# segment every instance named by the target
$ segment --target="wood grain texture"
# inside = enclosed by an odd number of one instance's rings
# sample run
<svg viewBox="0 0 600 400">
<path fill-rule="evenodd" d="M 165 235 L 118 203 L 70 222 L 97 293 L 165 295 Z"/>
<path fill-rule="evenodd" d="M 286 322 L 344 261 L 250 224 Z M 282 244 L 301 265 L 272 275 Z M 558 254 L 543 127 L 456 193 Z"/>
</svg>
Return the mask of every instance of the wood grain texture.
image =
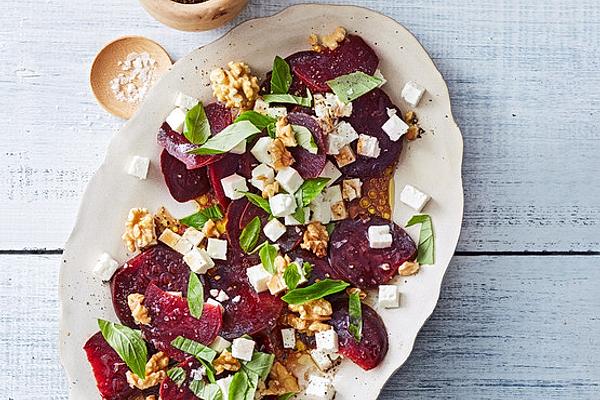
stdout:
<svg viewBox="0 0 600 400">
<path fill-rule="evenodd" d="M 420 334 L 410 359 L 388 383 L 380 399 L 506 399 L 510 398 L 592 400 L 600 391 L 600 294 L 597 289 L 600 280 L 599 257 L 494 257 L 456 257 L 448 270 L 438 307 Z M 66 399 L 66 381 L 58 362 L 57 345 L 58 320 L 57 279 L 60 256 L 6 256 L 0 256 L 0 307 L 4 310 L 0 317 L 0 363 L 12 367 L 0 369 L 0 379 L 4 389 L 0 399 L 26 400 L 37 399 Z"/>
<path fill-rule="evenodd" d="M 398 20 L 418 36 L 449 83 L 455 116 L 465 137 L 464 181 L 465 191 L 465 217 L 459 251 L 599 251 L 600 179 L 599 95 L 600 73 L 596 63 L 600 52 L 600 6 L 596 0 L 464 0 L 395 2 L 383 0 L 337 1 L 331 3 L 352 3 L 378 10 Z M 0 249 L 61 248 L 71 228 L 84 186 L 102 159 L 109 139 L 122 123 L 97 107 L 88 87 L 88 72 L 93 57 L 103 44 L 122 34 L 142 34 L 162 43 L 175 59 L 219 36 L 242 20 L 272 14 L 295 2 L 291 0 L 254 0 L 234 23 L 210 33 L 182 33 L 167 28 L 148 17 L 135 0 L 77 1 L 62 0 L 5 0 L 0 19 L 0 111 L 6 126 L 0 158 L 0 225 L 13 227 L 0 231 Z"/>
</svg>

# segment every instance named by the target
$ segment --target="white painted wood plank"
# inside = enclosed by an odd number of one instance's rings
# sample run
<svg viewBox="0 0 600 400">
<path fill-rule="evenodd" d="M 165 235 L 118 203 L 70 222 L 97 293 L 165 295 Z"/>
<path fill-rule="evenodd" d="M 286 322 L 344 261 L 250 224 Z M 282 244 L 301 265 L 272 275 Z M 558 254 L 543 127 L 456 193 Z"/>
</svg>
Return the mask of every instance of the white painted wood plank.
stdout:
<svg viewBox="0 0 600 400">
<path fill-rule="evenodd" d="M 448 271 L 439 305 L 417 340 L 414 353 L 406 364 L 387 384 L 381 399 L 507 399 L 511 398 L 568 399 L 596 399 L 600 388 L 600 295 L 597 289 L 600 280 L 599 257 L 489 257 L 456 257 Z M 0 257 L 0 363 L 7 367 L 0 369 L 0 381 L 3 385 L 2 399 L 25 400 L 46 398 L 66 400 L 66 381 L 58 363 L 57 346 L 58 316 L 57 285 L 60 256 L 5 256 Z"/>
<path fill-rule="evenodd" d="M 600 6 L 596 0 L 461 0 L 410 2 L 368 0 L 352 2 L 381 11 L 397 19 L 415 33 L 430 53 L 449 83 L 455 115 L 465 137 L 464 179 L 466 196 L 464 229 L 459 251 L 562 251 L 599 250 L 600 190 L 600 136 L 595 132 L 600 124 L 599 70 L 596 64 L 600 50 Z M 71 228 L 83 187 L 102 159 L 109 138 L 122 122 L 109 116 L 97 106 L 89 90 L 87 75 L 93 55 L 107 41 L 124 34 L 143 34 L 163 43 L 175 59 L 223 34 L 230 26 L 208 33 L 182 33 L 164 27 L 147 16 L 136 1 L 6 0 L 0 18 L 0 111 L 5 124 L 0 161 L 0 225 L 12 227 L 0 231 L 0 249 L 61 248 Z M 269 15 L 295 2 L 291 0 L 253 0 L 236 23 L 251 17 Z"/>
</svg>

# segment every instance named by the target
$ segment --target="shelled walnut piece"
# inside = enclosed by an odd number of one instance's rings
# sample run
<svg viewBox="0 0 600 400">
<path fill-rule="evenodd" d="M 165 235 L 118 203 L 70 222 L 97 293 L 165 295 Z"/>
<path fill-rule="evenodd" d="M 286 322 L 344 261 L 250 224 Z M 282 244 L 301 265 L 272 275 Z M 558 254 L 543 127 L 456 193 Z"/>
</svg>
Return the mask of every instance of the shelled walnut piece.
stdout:
<svg viewBox="0 0 600 400">
<path fill-rule="evenodd" d="M 293 147 L 297 146 L 297 143 L 294 132 L 291 125 L 288 121 L 287 116 L 283 116 L 278 119 L 276 123 L 276 137 L 280 139 L 286 147 Z"/>
<path fill-rule="evenodd" d="M 259 393 L 263 396 L 278 396 L 290 393 L 296 393 L 300 391 L 300 389 L 297 378 L 282 364 L 279 362 L 275 362 L 270 372 L 266 383 L 267 387 Z"/>
<path fill-rule="evenodd" d="M 276 194 L 280 191 L 280 187 L 279 182 L 275 181 L 265 184 L 264 190 L 263 190 L 261 194 L 264 199 L 268 199 Z"/>
<path fill-rule="evenodd" d="M 128 370 L 126 374 L 127 381 L 132 388 L 134 387 L 143 390 L 150 388 L 159 384 L 167 377 L 166 370 L 169 364 L 169 358 L 162 352 L 158 352 L 151 356 L 145 367 L 145 378 L 143 379 L 139 377 L 134 373 Z"/>
<path fill-rule="evenodd" d="M 271 143 L 269 147 L 269 151 L 271 155 L 272 161 L 273 166 L 276 171 L 278 171 L 284 168 L 292 165 L 295 161 L 293 157 L 290 152 L 286 148 L 284 142 L 279 138 L 275 138 Z"/>
<path fill-rule="evenodd" d="M 122 237 L 122 238 L 127 246 L 128 251 L 133 252 L 144 248 L 156 243 L 156 237 L 154 216 L 145 208 L 132 208 L 129 212 L 125 227 L 125 232 Z"/>
<path fill-rule="evenodd" d="M 331 329 L 330 325 L 323 323 L 330 319 L 333 312 L 331 303 L 324 299 L 317 299 L 301 304 L 289 304 L 287 309 L 299 315 L 292 314 L 288 314 L 286 320 L 289 325 L 301 332 L 311 336 L 316 332 L 325 331 Z"/>
<path fill-rule="evenodd" d="M 408 276 L 416 274 L 419 271 L 420 267 L 419 263 L 415 261 L 405 261 L 398 269 L 398 271 L 399 275 L 404 276 Z"/>
<path fill-rule="evenodd" d="M 410 141 L 414 140 L 420 137 L 425 132 L 418 124 L 418 119 L 416 114 L 413 110 L 405 113 L 404 117 L 405 121 L 409 126 L 409 127 L 405 135 L 406 139 Z"/>
<path fill-rule="evenodd" d="M 258 96 L 260 88 L 257 77 L 252 75 L 249 66 L 243 62 L 232 62 L 227 63 L 229 70 L 218 68 L 214 70 L 210 73 L 210 80 L 214 96 L 229 108 L 237 108 L 243 110 L 248 110 L 252 108 Z"/>
<path fill-rule="evenodd" d="M 303 235 L 303 241 L 300 246 L 304 249 L 312 252 L 319 257 L 325 257 L 327 254 L 327 249 L 329 238 L 326 228 L 324 225 L 317 221 L 315 221 L 308 224 L 306 230 Z"/>
<path fill-rule="evenodd" d="M 217 225 L 212 219 L 208 219 L 204 225 L 202 229 L 202 233 L 208 238 L 218 238 L 220 237 L 220 233 Z"/>
<path fill-rule="evenodd" d="M 218 375 L 226 371 L 234 372 L 240 370 L 241 366 L 240 362 L 228 351 L 224 350 L 212 363 L 215 368 L 216 374 Z"/>
<path fill-rule="evenodd" d="M 314 51 L 321 52 L 324 48 L 328 48 L 330 50 L 334 50 L 338 47 L 341 42 L 343 42 L 346 36 L 346 31 L 343 27 L 339 26 L 331 33 L 324 35 L 319 39 L 318 35 L 312 33 L 309 37 L 309 43 Z"/>
<path fill-rule="evenodd" d="M 127 299 L 129 308 L 132 316 L 136 324 L 150 325 L 151 319 L 148 314 L 148 310 L 143 304 L 145 297 L 144 295 L 137 293 L 133 293 L 128 295 Z"/>
</svg>

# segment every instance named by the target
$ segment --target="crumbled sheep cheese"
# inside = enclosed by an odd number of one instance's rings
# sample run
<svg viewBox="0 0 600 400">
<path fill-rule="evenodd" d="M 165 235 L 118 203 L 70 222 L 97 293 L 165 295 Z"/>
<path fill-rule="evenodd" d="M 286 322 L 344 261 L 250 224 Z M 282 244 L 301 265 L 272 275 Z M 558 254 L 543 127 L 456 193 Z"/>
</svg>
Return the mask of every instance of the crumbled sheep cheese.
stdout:
<svg viewBox="0 0 600 400">
<path fill-rule="evenodd" d="M 387 108 L 386 106 L 386 112 L 388 116 L 388 117 L 392 117 L 392 116 L 397 114 L 397 110 L 394 108 Z"/>
<path fill-rule="evenodd" d="M 269 149 L 273 140 L 272 138 L 268 137 L 260 137 L 257 141 L 253 147 L 250 151 L 259 162 L 264 164 L 268 164 L 268 165 L 272 164 L 272 158 Z"/>
<path fill-rule="evenodd" d="M 262 98 L 257 98 L 255 102 L 253 110 L 261 114 L 266 114 L 269 107 L 269 103 L 265 102 Z"/>
<path fill-rule="evenodd" d="M 176 107 L 180 108 L 187 111 L 198 105 L 199 101 L 198 99 L 187 95 L 181 92 L 178 92 L 174 103 Z"/>
<path fill-rule="evenodd" d="M 171 127 L 171 129 L 179 133 L 182 133 L 185 122 L 186 112 L 180 108 L 176 107 L 177 108 L 173 109 L 166 119 L 166 123 Z"/>
<path fill-rule="evenodd" d="M 223 302 L 229 300 L 230 298 L 225 291 L 221 290 L 220 290 L 215 298 L 215 300 L 216 300 L 222 303 Z"/>
<path fill-rule="evenodd" d="M 413 81 L 408 81 L 402 90 L 401 95 L 404 100 L 413 107 L 417 107 L 417 106 L 425 92 L 425 88 Z"/>
<path fill-rule="evenodd" d="M 320 177 L 326 178 L 330 178 L 329 182 L 328 182 L 327 186 L 330 186 L 336 182 L 342 175 L 342 174 L 339 170 L 331 161 L 327 161 L 325 166 L 319 176 Z"/>
<path fill-rule="evenodd" d="M 382 130 L 389 136 L 390 140 L 395 141 L 399 140 L 401 136 L 407 132 L 409 127 L 398 115 L 394 114 L 382 125 Z"/>
<path fill-rule="evenodd" d="M 246 269 L 246 273 L 249 281 L 257 293 L 261 293 L 269 289 L 267 285 L 270 280 L 271 280 L 272 276 L 268 271 L 267 272 L 261 263 Z"/>
<path fill-rule="evenodd" d="M 287 226 L 291 226 L 304 225 L 309 223 L 310 219 L 310 207 L 306 206 L 308 207 L 304 207 L 304 221 L 301 222 L 297 220 L 291 215 L 285 216 L 284 219 L 284 224 Z"/>
<path fill-rule="evenodd" d="M 252 171 L 252 178 L 250 182 L 253 186 L 262 191 L 265 189 L 266 184 L 272 183 L 274 179 L 274 170 L 266 164 L 262 163 L 255 167 Z"/>
<path fill-rule="evenodd" d="M 221 392 L 221 398 L 224 399 L 229 399 L 229 389 L 234 376 L 235 375 L 230 375 L 230 376 L 220 379 L 217 380 L 216 383 L 219 387 Z"/>
<path fill-rule="evenodd" d="M 278 217 L 284 217 L 293 214 L 296 208 L 296 202 L 294 196 L 290 194 L 286 194 L 280 193 L 273 196 L 269 199 L 269 203 L 273 216 Z"/>
<path fill-rule="evenodd" d="M 233 339 L 232 350 L 232 355 L 237 359 L 241 360 L 248 361 L 252 360 L 252 356 L 254 351 L 255 343 L 254 341 L 243 337 Z"/>
<path fill-rule="evenodd" d="M 323 224 L 328 224 L 331 220 L 331 206 L 329 202 L 322 200 L 315 199 L 309 206 L 311 211 L 311 221 L 317 221 Z"/>
<path fill-rule="evenodd" d="M 193 244 L 189 241 L 185 239 L 181 238 L 177 243 L 173 249 L 178 252 L 182 255 L 186 255 L 188 253 L 194 248 Z"/>
<path fill-rule="evenodd" d="M 263 231 L 266 237 L 273 242 L 276 242 L 286 231 L 286 226 L 279 221 L 275 217 L 264 226 Z"/>
<path fill-rule="evenodd" d="M 309 378 L 308 384 L 304 392 L 306 396 L 307 400 L 332 400 L 335 396 L 335 390 L 333 386 L 332 382 L 329 378 L 315 375 L 311 375 Z"/>
<path fill-rule="evenodd" d="M 391 246 L 393 240 L 390 231 L 389 225 L 385 225 L 377 226 L 373 225 L 368 228 L 368 235 L 369 245 L 371 248 L 378 249 L 387 248 Z"/>
<path fill-rule="evenodd" d="M 211 289 L 209 292 L 212 297 L 217 297 L 219 293 L 219 289 Z"/>
<path fill-rule="evenodd" d="M 209 347 L 218 353 L 222 352 L 231 346 L 232 343 L 229 341 L 218 335 L 210 345 Z"/>
<path fill-rule="evenodd" d="M 342 185 L 342 193 L 343 199 L 347 201 L 351 201 L 357 198 L 361 198 L 361 193 L 362 183 L 359 178 L 354 178 L 352 179 L 347 179 L 343 180 Z"/>
<path fill-rule="evenodd" d="M 294 168 L 290 167 L 285 167 L 279 171 L 275 177 L 275 179 L 281 186 L 284 190 L 290 194 L 295 193 L 300 187 L 304 181 L 300 175 Z"/>
<path fill-rule="evenodd" d="M 346 144 L 349 144 L 356 140 L 359 136 L 353 126 L 348 122 L 344 121 L 340 121 L 335 127 L 334 132 L 337 135 L 343 138 L 343 139 Z"/>
<path fill-rule="evenodd" d="M 360 133 L 357 145 L 357 153 L 360 155 L 372 158 L 376 158 L 379 157 L 381 151 L 377 137 L 361 134 Z"/>
<path fill-rule="evenodd" d="M 205 250 L 197 247 L 195 247 L 183 256 L 183 260 L 190 268 L 194 272 L 200 274 L 204 274 L 215 265 L 213 261 Z"/>
<path fill-rule="evenodd" d="M 102 253 L 99 257 L 93 269 L 93 273 L 99 278 L 103 281 L 109 281 L 117 270 L 119 266 L 118 262 L 113 259 L 108 253 Z"/>
<path fill-rule="evenodd" d="M 333 366 L 333 364 L 327 353 L 317 350 L 311 350 L 310 352 L 311 358 L 312 358 L 314 362 L 321 371 L 325 372 Z"/>
<path fill-rule="evenodd" d="M 214 238 L 209 238 L 207 241 L 207 245 L 206 250 L 208 254 L 212 259 L 225 260 L 227 259 L 227 240 L 218 239 Z"/>
<path fill-rule="evenodd" d="M 205 237 L 204 233 L 192 227 L 188 227 L 184 232 L 182 236 L 180 236 L 184 239 L 188 240 L 193 246 L 197 246 L 203 241 Z"/>
<path fill-rule="evenodd" d="M 225 194 L 228 198 L 232 200 L 236 200 L 240 199 L 244 197 L 244 192 L 248 191 L 245 178 L 237 174 L 233 174 L 229 176 L 221 179 L 221 183 Z"/>
<path fill-rule="evenodd" d="M 400 201 L 414 209 L 419 212 L 424 208 L 431 198 L 429 195 L 423 192 L 411 185 L 406 185 L 403 189 L 400 195 Z"/>
<path fill-rule="evenodd" d="M 138 178 L 144 180 L 147 178 L 150 162 L 149 158 L 135 155 L 131 160 L 128 167 L 127 172 L 130 175 Z"/>
<path fill-rule="evenodd" d="M 200 367 L 196 369 L 192 369 L 190 372 L 190 376 L 192 380 L 194 380 L 198 381 L 203 379 L 206 373 L 206 368 L 203 366 Z"/>
<path fill-rule="evenodd" d="M 318 94 L 314 96 L 314 107 L 315 115 L 320 119 L 348 117 L 352 114 L 352 103 L 350 102 L 346 104 L 341 101 L 338 96 L 332 93 L 326 93 L 325 96 Z"/>
<path fill-rule="evenodd" d="M 181 236 L 169 229 L 165 229 L 161 234 L 158 239 L 158 240 L 174 250 L 181 238 Z"/>
<path fill-rule="evenodd" d="M 339 135 L 332 133 L 327 136 L 327 154 L 330 155 L 336 155 L 339 153 L 340 149 L 344 147 L 346 143 L 345 139 Z"/>
<path fill-rule="evenodd" d="M 400 304 L 400 294 L 396 285 L 380 285 L 379 290 L 378 303 L 380 307 L 387 308 L 398 308 Z"/>
<path fill-rule="evenodd" d="M 158 65 L 157 61 L 147 52 L 138 53 L 131 51 L 123 61 L 119 61 L 117 65 L 121 67 L 121 72 L 112 79 L 109 83 L 114 96 L 118 101 L 132 103 L 138 103 L 143 99 L 150 88 L 153 85 L 156 78 L 156 72 Z"/>
<path fill-rule="evenodd" d="M 334 329 L 328 329 L 328 330 L 315 333 L 316 346 L 317 350 L 329 353 L 338 351 L 338 336 Z"/>
<path fill-rule="evenodd" d="M 289 349 L 294 349 L 296 344 L 296 342 L 295 329 L 291 328 L 284 328 L 286 329 L 281 329 L 281 333 L 282 337 L 283 347 Z"/>
</svg>

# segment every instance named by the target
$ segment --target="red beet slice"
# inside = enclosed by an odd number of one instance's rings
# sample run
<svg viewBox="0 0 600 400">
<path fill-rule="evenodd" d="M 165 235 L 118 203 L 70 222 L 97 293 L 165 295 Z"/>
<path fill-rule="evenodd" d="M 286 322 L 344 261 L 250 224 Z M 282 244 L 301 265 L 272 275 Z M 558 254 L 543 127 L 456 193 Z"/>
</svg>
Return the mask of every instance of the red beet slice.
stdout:
<svg viewBox="0 0 600 400">
<path fill-rule="evenodd" d="M 356 161 L 348 165 L 341 168 L 343 174 L 355 177 L 365 178 L 382 176 L 386 168 L 390 167 L 396 163 L 402 149 L 402 140 L 391 141 L 389 137 L 381 128 L 384 123 L 389 119 L 386 109 L 396 109 L 397 115 L 402 116 L 400 111 L 392 102 L 385 92 L 381 89 L 377 88 L 355 100 L 353 103 L 353 111 L 351 115 L 347 120 L 355 129 L 357 132 L 376 137 L 379 141 L 379 145 L 381 149 L 380 157 L 374 158 L 362 156 L 356 153 L 356 140 L 352 145 L 354 151 L 356 155 Z"/>
<path fill-rule="evenodd" d="M 142 393 L 139 389 L 130 387 L 126 378 L 126 373 L 129 369 L 120 357 L 110 346 L 105 340 L 99 331 L 89 339 L 83 347 L 93 371 L 97 384 L 98 389 L 101 395 L 104 400 L 129 400 L 141 395 Z"/>
<path fill-rule="evenodd" d="M 309 262 L 313 267 L 312 271 L 308 277 L 308 281 L 307 285 L 311 284 L 318 280 L 321 280 L 329 278 L 337 279 L 338 277 L 326 258 L 317 257 L 312 253 L 299 248 L 288 254 L 293 262 L 298 258 L 305 262 Z"/>
<path fill-rule="evenodd" d="M 116 314 L 122 323 L 131 327 L 136 327 L 127 303 L 128 294 L 137 293 L 143 294 L 151 281 L 164 290 L 182 292 L 184 296 L 187 292 L 187 288 L 190 271 L 188 266 L 184 263 L 181 254 L 161 244 L 159 244 L 144 251 L 124 264 L 116 273 L 111 282 L 112 299 Z"/>
<path fill-rule="evenodd" d="M 398 267 L 405 262 L 415 258 L 417 250 L 415 243 L 405 231 L 393 222 L 376 216 L 362 218 L 348 219 L 338 222 L 330 240 L 329 261 L 336 274 L 342 279 L 360 288 L 372 288 L 389 281 L 397 272 Z M 389 225 L 393 240 L 392 246 L 388 248 L 374 249 L 369 247 L 368 232 L 368 227 L 375 225 Z"/>
<path fill-rule="evenodd" d="M 348 330 L 349 323 L 348 302 L 345 298 L 332 303 L 333 309 L 332 319 L 328 321 L 334 328 L 338 335 L 339 345 L 339 352 L 351 360 L 366 371 L 374 368 L 379 365 L 384 358 L 388 350 L 388 336 L 386 328 L 379 315 L 372 308 L 365 304 L 362 304 L 362 320 L 363 324 L 361 341 L 358 343 Z"/>
<path fill-rule="evenodd" d="M 240 155 L 230 153 L 226 153 L 217 161 L 207 166 L 208 171 L 208 175 L 215 195 L 221 206 L 226 209 L 230 201 L 225 195 L 221 182 L 221 179 L 231 175 L 237 172 L 240 158 Z"/>
<path fill-rule="evenodd" d="M 174 381 L 167 377 L 160 386 L 160 398 L 163 400 L 199 400 L 188 387 L 192 380 L 191 371 L 200 368 L 201 366 L 200 362 L 193 357 L 188 357 L 177 366 L 180 367 L 186 372 L 186 379 L 179 387 Z"/>
<path fill-rule="evenodd" d="M 144 304 L 148 309 L 148 313 L 151 319 L 150 325 L 140 325 L 144 336 L 158 351 L 162 351 L 170 357 L 178 361 L 184 361 L 189 355 L 171 346 L 171 342 L 179 335 L 206 345 L 210 344 L 219 333 L 222 323 L 221 307 L 205 303 L 201 318 L 197 319 L 190 315 L 186 298 L 170 294 L 151 283 L 146 290 Z"/>
<path fill-rule="evenodd" d="M 323 131 L 315 118 L 310 115 L 303 113 L 293 112 L 288 114 L 288 120 L 290 124 L 302 126 L 307 128 L 311 132 L 319 150 L 316 155 L 299 146 L 298 146 L 289 149 L 295 160 L 293 166 L 304 179 L 313 178 L 317 177 L 322 171 L 326 163 L 326 151 Z"/>
<path fill-rule="evenodd" d="M 171 155 L 164 149 L 161 154 L 161 169 L 167 186 L 174 199 L 179 202 L 186 202 L 194 199 L 206 193 L 210 190 L 210 186 L 207 174 L 206 167 L 203 167 L 191 170 L 186 169 L 186 165 Z"/>
<path fill-rule="evenodd" d="M 195 169 L 213 163 L 220 159 L 224 155 L 196 155 L 186 153 L 190 150 L 199 147 L 191 143 L 181 134 L 171 129 L 165 121 L 159 130 L 157 138 L 159 144 L 163 147 L 173 156 L 185 164 L 188 169 Z M 212 103 L 205 106 L 206 115 L 210 123 L 212 135 L 216 135 L 226 127 L 232 123 L 232 118 L 230 110 L 220 103 Z"/>
<path fill-rule="evenodd" d="M 307 87 L 315 92 L 326 92 L 331 90 L 326 82 L 339 76 L 348 74 L 357 71 L 361 71 L 371 75 L 376 71 L 379 61 L 378 57 L 370 46 L 361 38 L 355 35 L 348 35 L 346 39 L 333 51 L 326 49 L 321 52 L 307 51 L 301 52 L 288 57 L 290 64 L 292 70 Z"/>
</svg>

